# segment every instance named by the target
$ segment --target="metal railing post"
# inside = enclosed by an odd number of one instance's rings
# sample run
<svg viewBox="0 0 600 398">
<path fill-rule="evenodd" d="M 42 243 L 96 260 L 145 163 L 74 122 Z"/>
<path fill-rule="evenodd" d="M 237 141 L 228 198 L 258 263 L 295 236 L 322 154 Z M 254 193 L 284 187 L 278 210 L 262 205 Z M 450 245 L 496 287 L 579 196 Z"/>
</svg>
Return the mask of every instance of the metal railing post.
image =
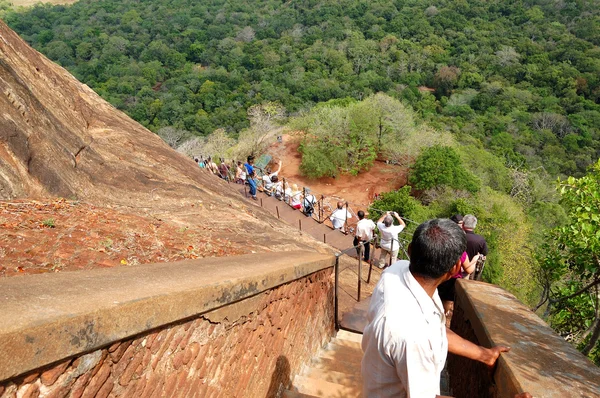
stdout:
<svg viewBox="0 0 600 398">
<path fill-rule="evenodd" d="M 372 265 L 372 260 L 369 265 L 369 269 L 368 276 L 366 283 L 369 284 L 370 282 L 372 270 L 373 263 Z M 372 258 L 374 255 L 374 253 L 370 253 L 371 255 L 370 257 Z M 374 250 L 375 246 L 374 244 L 372 250 Z"/>
<path fill-rule="evenodd" d="M 362 242 L 359 243 L 359 248 L 358 277 L 358 297 L 357 301 L 360 302 L 361 298 L 361 292 L 362 272 L 362 258 L 363 254 L 364 246 Z"/>
<path fill-rule="evenodd" d="M 325 221 L 324 218 L 324 195 L 321 195 L 321 198 L 319 204 L 319 219 L 321 223 Z"/>
<path fill-rule="evenodd" d="M 344 223 L 344 233 L 347 234 L 348 234 L 348 202 L 345 202 L 346 216 Z"/>
<path fill-rule="evenodd" d="M 280 219 L 280 215 L 278 206 L 276 206 L 276 208 L 277 218 Z"/>
<path fill-rule="evenodd" d="M 334 291 L 334 318 L 335 328 L 337 332 L 339 329 L 338 306 L 339 284 L 339 255 L 336 255 L 336 259 L 334 269 L 335 274 Z"/>
</svg>

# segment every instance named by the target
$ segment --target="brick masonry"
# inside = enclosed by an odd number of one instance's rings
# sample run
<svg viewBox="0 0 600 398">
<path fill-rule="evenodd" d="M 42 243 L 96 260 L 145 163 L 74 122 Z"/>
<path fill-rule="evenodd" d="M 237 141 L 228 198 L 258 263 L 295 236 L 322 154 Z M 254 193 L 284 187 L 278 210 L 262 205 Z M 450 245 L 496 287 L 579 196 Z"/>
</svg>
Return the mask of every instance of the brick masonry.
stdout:
<svg viewBox="0 0 600 398">
<path fill-rule="evenodd" d="M 229 318 L 215 317 L 208 313 L 138 335 L 75 358 L 69 358 L 10 380 L 0 383 L 0 397 L 46 397 L 50 398 L 73 397 L 230 397 L 278 396 L 289 384 L 291 378 L 334 334 L 333 315 L 333 290 L 332 269 L 328 268 L 262 293 L 253 298 L 230 304 Z M 224 319 L 215 323 L 214 318 Z"/>
<path fill-rule="evenodd" d="M 449 394 L 457 398 L 480 397 L 478 398 L 492 397 L 496 397 L 496 391 L 494 382 L 491 371 L 483 364 L 472 360 L 449 353 L 447 363 L 447 369 L 449 374 L 450 388 Z M 462 337 L 478 345 L 482 344 L 478 340 L 476 336 L 472 325 L 461 306 L 455 304 L 451 324 L 451 329 Z"/>
<path fill-rule="evenodd" d="M 540 318 L 514 296 L 500 287 L 482 282 L 458 280 L 456 286 L 456 294 L 451 329 L 472 342 L 487 347 L 499 345 L 510 347 L 510 351 L 502 354 L 492 370 L 480 363 L 455 356 L 449 354 L 447 366 L 451 390 L 450 394 L 456 398 L 469 397 L 514 397 L 517 393 L 528 392 L 534 397 L 555 398 L 578 397 L 600 397 L 600 371 L 592 362 L 559 336 Z"/>
</svg>

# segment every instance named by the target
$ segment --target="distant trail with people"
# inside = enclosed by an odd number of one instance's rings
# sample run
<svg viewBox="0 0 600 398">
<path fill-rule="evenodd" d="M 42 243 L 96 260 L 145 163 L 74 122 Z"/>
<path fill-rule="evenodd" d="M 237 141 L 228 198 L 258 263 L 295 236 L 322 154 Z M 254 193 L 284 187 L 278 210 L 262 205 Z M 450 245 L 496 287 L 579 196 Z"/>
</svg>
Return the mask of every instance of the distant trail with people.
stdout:
<svg viewBox="0 0 600 398">
<path fill-rule="evenodd" d="M 395 190 L 407 184 L 407 172 L 406 168 L 396 165 L 387 164 L 377 160 L 370 170 L 356 175 L 339 175 L 335 178 L 327 177 L 316 179 L 309 179 L 301 174 L 300 167 L 302 157 L 298 149 L 300 142 L 299 137 L 292 135 L 284 135 L 282 143 L 275 143 L 269 147 L 268 154 L 278 161 L 280 159 L 284 162 L 281 171 L 281 176 L 297 184 L 309 187 L 315 192 L 326 196 L 341 199 L 358 204 L 367 208 L 373 200 L 373 195 Z"/>
</svg>

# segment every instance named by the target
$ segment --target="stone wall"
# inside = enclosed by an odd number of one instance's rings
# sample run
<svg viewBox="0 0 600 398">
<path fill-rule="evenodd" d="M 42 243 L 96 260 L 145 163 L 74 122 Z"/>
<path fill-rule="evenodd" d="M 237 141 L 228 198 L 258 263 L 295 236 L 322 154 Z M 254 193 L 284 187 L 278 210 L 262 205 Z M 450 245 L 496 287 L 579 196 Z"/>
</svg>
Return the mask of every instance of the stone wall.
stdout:
<svg viewBox="0 0 600 398">
<path fill-rule="evenodd" d="M 333 314 L 333 260 L 327 256 L 313 254 L 291 256 L 285 253 L 287 263 L 283 267 L 281 259 L 264 256 L 242 256 L 249 269 L 248 257 L 259 261 L 255 268 L 265 270 L 263 279 L 249 271 L 250 277 L 260 285 L 272 279 L 269 273 L 275 268 L 284 268 L 288 270 L 279 271 L 281 282 L 275 286 L 265 283 L 261 291 L 236 301 L 236 294 L 229 294 L 230 300 L 217 308 L 118 340 L 84 353 L 64 358 L 0 382 L 0 397 L 7 397 L 194 397 L 227 396 L 236 397 L 275 396 L 290 383 L 290 379 L 334 333 Z M 238 258 L 231 257 L 220 259 L 223 268 Z M 52 345 L 51 334 L 40 346 Z M 197 304 L 183 301 L 182 306 L 201 307 Z M 140 266 L 137 270 L 144 272 L 154 267 Z M 212 280 L 213 284 L 227 283 L 222 280 Z M 178 267 L 174 264 L 170 273 L 176 273 Z M 24 335 L 30 335 L 36 331 L 29 329 Z M 158 291 L 155 299 L 164 299 Z M 121 328 L 116 323 L 113 333 Z M 168 294 L 178 295 L 176 289 Z M 10 369 L 10 364 L 5 364 L 4 369 Z"/>
<path fill-rule="evenodd" d="M 477 344 L 489 347 L 500 345 L 511 347 L 509 352 L 501 355 L 494 370 L 489 369 L 482 364 L 449 354 L 447 364 L 452 395 L 457 398 L 478 397 L 514 397 L 516 393 L 529 392 L 536 398 L 565 397 L 600 397 L 600 369 L 556 334 L 545 322 L 508 292 L 496 286 L 481 282 L 458 280 L 456 287 L 456 299 L 450 328 L 463 337 Z"/>
</svg>

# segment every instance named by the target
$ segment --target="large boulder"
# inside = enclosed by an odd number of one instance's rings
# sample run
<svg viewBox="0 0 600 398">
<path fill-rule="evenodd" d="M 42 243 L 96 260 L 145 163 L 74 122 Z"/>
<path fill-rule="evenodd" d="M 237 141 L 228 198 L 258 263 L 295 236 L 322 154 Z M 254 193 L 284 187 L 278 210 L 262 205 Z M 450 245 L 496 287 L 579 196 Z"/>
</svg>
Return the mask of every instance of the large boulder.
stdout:
<svg viewBox="0 0 600 398">
<path fill-rule="evenodd" d="M 160 223 L 164 222 L 201 232 L 202 238 L 211 238 L 201 244 L 215 243 L 224 255 L 230 253 L 308 249 L 327 250 L 325 246 L 306 236 L 300 236 L 295 229 L 279 221 L 252 202 L 245 200 L 240 192 L 241 185 L 230 184 L 202 170 L 191 160 L 173 150 L 156 135 L 113 107 L 88 87 L 75 79 L 70 73 L 27 45 L 17 34 L 0 21 L 0 200 L 37 200 L 48 203 L 59 197 L 140 215 Z M 20 213 L 11 220 L 16 229 L 5 233 L 0 239 L 10 244 L 19 233 L 19 228 L 28 218 Z M 41 249 L 50 259 L 55 256 L 53 244 Z M 32 236 L 30 246 L 36 246 L 36 238 Z M 98 243 L 90 231 L 90 241 Z M 191 241 L 188 245 L 196 247 L 198 243 Z M 54 217 L 51 213 L 40 218 Z"/>
</svg>

